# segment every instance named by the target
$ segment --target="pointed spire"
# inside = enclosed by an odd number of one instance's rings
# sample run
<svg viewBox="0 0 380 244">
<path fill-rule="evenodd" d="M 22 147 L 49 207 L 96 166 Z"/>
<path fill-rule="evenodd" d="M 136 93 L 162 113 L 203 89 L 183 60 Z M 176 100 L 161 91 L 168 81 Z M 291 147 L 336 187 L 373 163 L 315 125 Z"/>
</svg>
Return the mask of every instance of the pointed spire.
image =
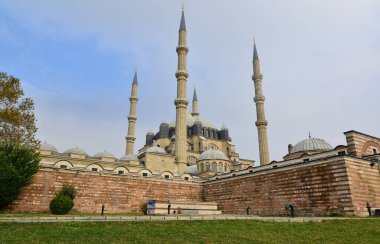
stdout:
<svg viewBox="0 0 380 244">
<path fill-rule="evenodd" d="M 198 101 L 197 98 L 196 90 L 194 86 L 193 100 L 193 102 L 196 101 Z"/>
<path fill-rule="evenodd" d="M 257 51 L 255 43 L 255 39 L 253 40 L 254 42 L 254 46 L 253 57 L 253 61 L 258 61 L 259 60 Z"/>
<path fill-rule="evenodd" d="M 179 29 L 180 31 L 182 30 L 186 31 L 186 27 L 184 13 L 184 6 L 182 3 L 182 13 L 180 25 Z"/>
<path fill-rule="evenodd" d="M 311 138 L 311 135 L 309 131 L 309 138 Z"/>
<path fill-rule="evenodd" d="M 137 79 L 137 69 L 135 66 L 135 71 L 133 81 L 133 83 L 131 84 L 135 85 L 136 84 L 137 85 L 138 84 Z"/>
</svg>

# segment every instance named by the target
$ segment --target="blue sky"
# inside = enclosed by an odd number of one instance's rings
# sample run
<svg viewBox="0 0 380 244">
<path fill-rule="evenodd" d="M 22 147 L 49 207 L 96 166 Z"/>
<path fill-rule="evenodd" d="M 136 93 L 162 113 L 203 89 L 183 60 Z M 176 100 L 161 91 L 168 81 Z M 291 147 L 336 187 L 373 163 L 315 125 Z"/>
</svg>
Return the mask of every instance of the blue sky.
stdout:
<svg viewBox="0 0 380 244">
<path fill-rule="evenodd" d="M 188 82 L 188 98 L 192 97 L 193 86 L 197 88 L 201 116 L 219 128 L 226 122 L 238 152 L 245 158 L 258 159 L 257 131 L 254 124 L 255 120 L 254 92 L 252 80 L 252 39 L 255 35 L 262 67 L 271 159 L 279 160 L 287 151 L 287 145 L 305 139 L 310 131 L 313 137 L 323 138 L 334 146 L 346 143 L 342 132 L 353 129 L 380 137 L 380 116 L 377 99 L 380 88 L 380 34 L 378 26 L 380 22 L 380 5 L 378 1 L 363 0 L 359 1 L 328 0 L 314 1 L 258 1 L 194 1 L 184 1 L 189 46 L 188 67 L 190 75 Z M 119 157 L 124 153 L 130 90 L 135 64 L 138 68 L 139 80 L 139 94 L 136 151 L 145 143 L 145 133 L 150 129 L 157 131 L 160 122 L 175 120 L 175 108 L 173 102 L 176 95 L 176 81 L 175 76 L 177 57 L 175 50 L 177 43 L 181 2 L 172 0 L 156 1 L 18 1 L 0 0 L 0 70 L 20 78 L 27 96 L 35 99 L 38 130 L 38 137 L 54 145 L 61 151 L 77 145 L 83 148 L 91 155 L 106 149 Z"/>
</svg>

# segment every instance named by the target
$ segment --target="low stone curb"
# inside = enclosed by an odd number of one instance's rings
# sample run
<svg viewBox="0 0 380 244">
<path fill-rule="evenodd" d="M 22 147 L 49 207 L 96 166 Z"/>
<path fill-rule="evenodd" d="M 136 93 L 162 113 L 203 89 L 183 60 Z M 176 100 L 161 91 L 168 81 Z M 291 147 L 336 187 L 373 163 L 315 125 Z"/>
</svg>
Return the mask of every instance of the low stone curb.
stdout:
<svg viewBox="0 0 380 244">
<path fill-rule="evenodd" d="M 249 216 L 219 215 L 217 216 L 71 216 L 43 217 L 0 217 L 0 222 L 6 222 L 25 223 L 34 222 L 32 223 L 47 222 L 122 222 L 145 221 L 182 221 L 205 220 L 253 220 L 275 222 L 320 222 L 324 220 L 335 220 L 354 219 L 358 220 L 367 218 L 344 218 L 340 217 L 336 218 L 332 217 L 301 217 L 297 218 L 277 217 L 267 217 Z"/>
</svg>

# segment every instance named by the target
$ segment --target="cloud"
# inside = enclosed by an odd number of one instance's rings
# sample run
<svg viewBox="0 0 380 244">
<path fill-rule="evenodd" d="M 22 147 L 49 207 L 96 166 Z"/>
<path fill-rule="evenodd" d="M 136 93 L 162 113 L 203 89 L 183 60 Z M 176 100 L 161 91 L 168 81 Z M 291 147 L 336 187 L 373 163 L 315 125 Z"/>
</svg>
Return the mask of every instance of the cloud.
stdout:
<svg viewBox="0 0 380 244">
<path fill-rule="evenodd" d="M 342 131 L 353 129 L 380 136 L 380 129 L 375 121 L 380 121 L 380 115 L 375 113 L 377 92 L 379 88 L 380 36 L 378 29 L 380 4 L 376 1 L 278 1 L 269 1 L 238 1 L 233 4 L 229 1 L 185 1 L 189 51 L 188 62 L 189 75 L 188 86 L 188 95 L 191 99 L 193 85 L 197 87 L 201 116 L 219 127 L 224 121 L 228 125 L 233 141 L 242 157 L 259 160 L 258 153 L 253 83 L 251 79 L 252 71 L 252 36 L 256 38 L 264 79 L 263 87 L 266 98 L 266 110 L 271 158 L 278 160 L 287 152 L 287 144 L 295 143 L 307 137 L 310 130 L 312 136 L 324 138 L 333 145 L 346 144 Z M 181 4 L 175 1 L 152 1 L 30 1 L 26 2 L 16 1 L 1 2 L 0 5 L 13 20 L 39 38 L 54 43 L 58 48 L 70 45 L 84 45 L 83 54 L 92 57 L 74 63 L 78 68 L 62 64 L 58 65 L 42 57 L 36 58 L 33 53 L 27 53 L 25 60 L 43 59 L 37 69 L 46 66 L 47 79 L 59 81 L 67 79 L 67 87 L 61 81 L 47 85 L 36 82 L 37 74 L 24 77 L 41 92 L 31 92 L 38 102 L 40 135 L 54 141 L 59 148 L 77 144 L 92 152 L 108 150 L 120 156 L 124 150 L 124 137 L 126 133 L 129 89 L 134 63 L 139 67 L 139 96 L 137 130 L 137 146 L 143 146 L 146 131 L 150 128 L 157 130 L 161 120 L 174 120 L 175 112 L 173 102 L 176 90 L 175 72 L 177 59 L 175 51 Z M 64 48 L 66 55 L 79 51 L 72 48 Z"/>
</svg>

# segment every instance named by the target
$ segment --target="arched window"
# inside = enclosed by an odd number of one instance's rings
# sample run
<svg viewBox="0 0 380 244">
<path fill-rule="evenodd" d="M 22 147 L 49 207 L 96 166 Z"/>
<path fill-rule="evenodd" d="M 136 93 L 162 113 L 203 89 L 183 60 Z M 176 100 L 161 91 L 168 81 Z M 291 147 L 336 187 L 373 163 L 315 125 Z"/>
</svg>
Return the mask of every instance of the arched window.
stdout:
<svg viewBox="0 0 380 244">
<path fill-rule="evenodd" d="M 220 150 L 219 149 L 219 147 L 215 144 L 212 143 L 208 145 L 208 149 Z"/>
<path fill-rule="evenodd" d="M 207 172 L 210 171 L 210 163 L 206 163 L 205 171 Z"/>
<path fill-rule="evenodd" d="M 213 172 L 217 172 L 217 166 L 216 162 L 213 162 L 212 165 L 212 170 Z"/>
<path fill-rule="evenodd" d="M 218 168 L 218 172 L 223 172 L 223 164 L 220 162 L 219 161 Z"/>
<path fill-rule="evenodd" d="M 224 164 L 224 172 L 227 172 L 227 166 L 228 165 Z"/>
</svg>

